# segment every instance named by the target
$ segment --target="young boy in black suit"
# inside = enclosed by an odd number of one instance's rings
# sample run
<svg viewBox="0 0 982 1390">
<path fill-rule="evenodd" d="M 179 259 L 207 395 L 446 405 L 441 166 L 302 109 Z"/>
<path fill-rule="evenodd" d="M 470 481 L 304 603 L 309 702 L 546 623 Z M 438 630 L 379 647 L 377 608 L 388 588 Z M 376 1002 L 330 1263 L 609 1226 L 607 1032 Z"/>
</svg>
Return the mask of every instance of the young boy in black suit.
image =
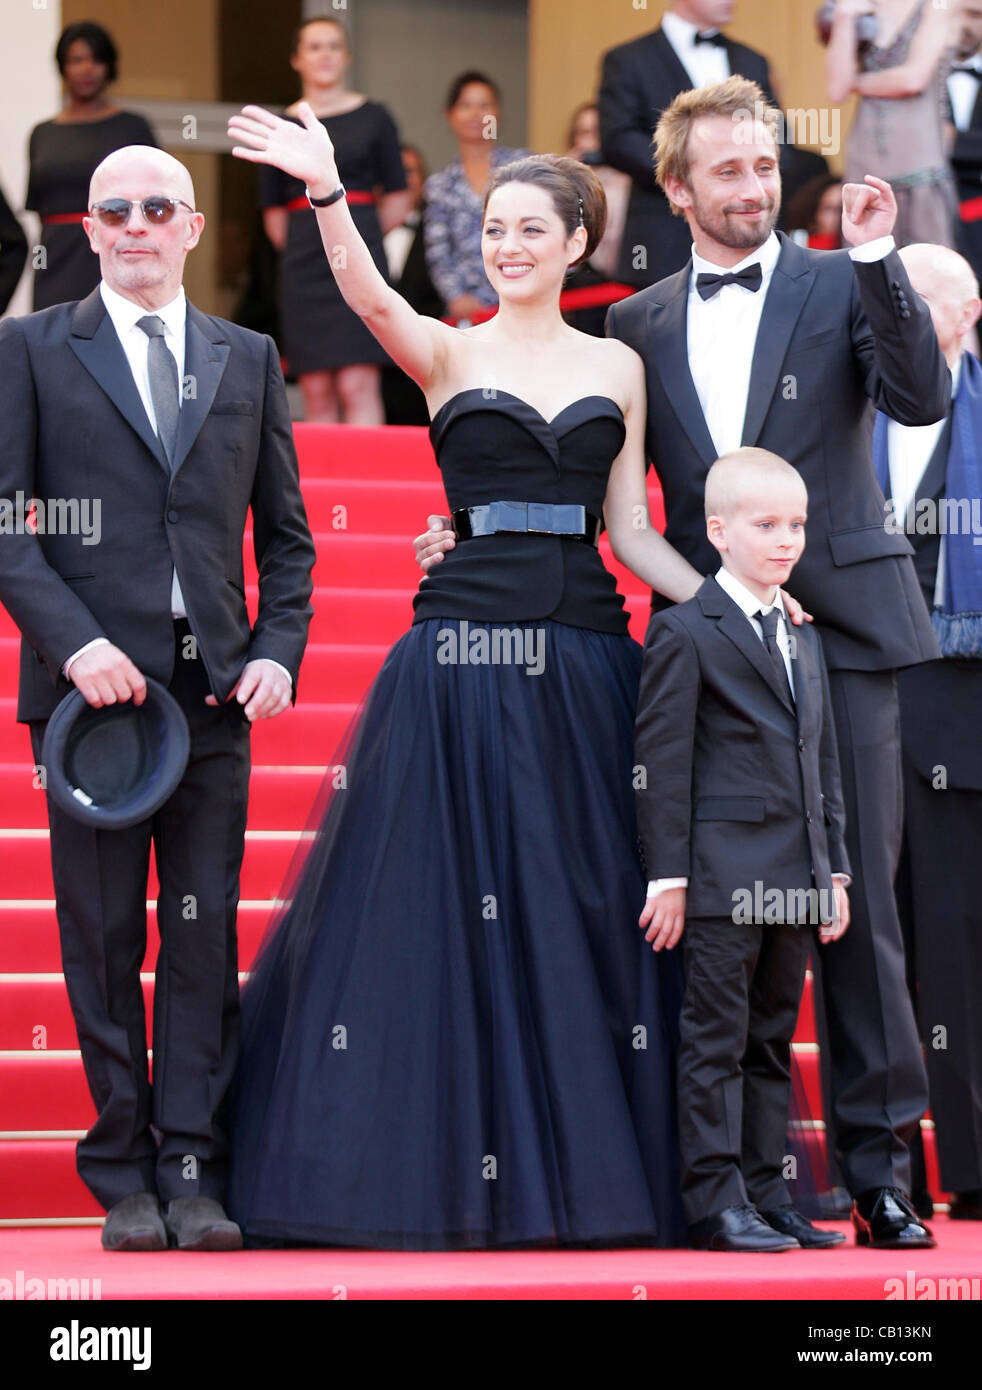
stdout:
<svg viewBox="0 0 982 1390">
<path fill-rule="evenodd" d="M 804 549 L 807 491 L 795 468 L 764 449 L 742 448 L 716 461 L 706 479 L 707 536 L 721 555 L 722 567 L 689 601 L 654 615 L 647 634 L 636 728 L 636 762 L 646 773 L 637 795 L 639 832 L 650 880 L 640 924 L 655 951 L 683 941 L 686 981 L 682 1011 L 678 1079 L 683 1198 L 693 1246 L 715 1250 L 772 1251 L 839 1244 L 845 1237 L 816 1228 L 791 1206 L 783 1171 L 790 1098 L 790 1059 L 813 923 L 823 944 L 837 940 L 848 926 L 848 864 L 837 750 L 826 671 L 818 634 L 806 624 L 790 633 L 779 590 Z"/>
</svg>

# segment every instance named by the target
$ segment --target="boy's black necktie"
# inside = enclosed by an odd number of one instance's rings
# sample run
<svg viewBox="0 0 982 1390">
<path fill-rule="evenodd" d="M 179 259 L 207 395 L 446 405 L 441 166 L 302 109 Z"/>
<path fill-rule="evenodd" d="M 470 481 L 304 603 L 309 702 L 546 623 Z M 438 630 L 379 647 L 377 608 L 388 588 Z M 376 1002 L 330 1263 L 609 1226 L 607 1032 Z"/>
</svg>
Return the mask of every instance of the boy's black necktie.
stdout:
<svg viewBox="0 0 982 1390">
<path fill-rule="evenodd" d="M 151 399 L 156 419 L 157 433 L 165 453 L 168 464 L 173 468 L 180 411 L 180 400 L 177 362 L 165 343 L 165 325 L 158 315 L 146 315 L 138 321 L 138 326 L 148 335 L 148 373 Z"/>
<path fill-rule="evenodd" d="M 763 634 L 763 643 L 774 666 L 782 687 L 794 701 L 793 693 L 784 659 L 777 642 L 777 634 L 779 623 L 779 613 L 775 606 L 767 612 L 759 609 L 754 616 L 761 626 Z"/>
</svg>

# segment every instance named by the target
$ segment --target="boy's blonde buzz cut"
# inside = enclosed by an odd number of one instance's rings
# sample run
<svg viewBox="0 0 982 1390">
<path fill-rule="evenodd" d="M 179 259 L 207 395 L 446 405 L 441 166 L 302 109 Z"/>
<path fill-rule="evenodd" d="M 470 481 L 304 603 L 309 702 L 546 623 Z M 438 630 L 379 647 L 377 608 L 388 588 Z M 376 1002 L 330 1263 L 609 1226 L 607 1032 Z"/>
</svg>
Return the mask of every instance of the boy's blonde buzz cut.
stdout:
<svg viewBox="0 0 982 1390">
<path fill-rule="evenodd" d="M 766 500 L 769 494 L 768 484 L 780 480 L 799 484 L 807 500 L 807 489 L 799 472 L 786 460 L 767 450 L 755 447 L 743 447 L 722 456 L 714 462 L 707 475 L 705 487 L 705 515 L 728 518 L 755 497 Z"/>
<path fill-rule="evenodd" d="M 778 109 L 770 106 L 762 88 L 750 79 L 735 75 L 721 82 L 680 92 L 662 114 L 653 135 L 655 177 L 662 191 L 667 193 L 666 182 L 668 176 L 677 177 L 683 184 L 688 185 L 689 165 L 688 145 L 693 122 L 704 117 L 723 116 L 738 119 L 761 118 L 777 144 L 782 116 Z M 673 214 L 684 215 L 683 210 L 669 200 Z"/>
</svg>

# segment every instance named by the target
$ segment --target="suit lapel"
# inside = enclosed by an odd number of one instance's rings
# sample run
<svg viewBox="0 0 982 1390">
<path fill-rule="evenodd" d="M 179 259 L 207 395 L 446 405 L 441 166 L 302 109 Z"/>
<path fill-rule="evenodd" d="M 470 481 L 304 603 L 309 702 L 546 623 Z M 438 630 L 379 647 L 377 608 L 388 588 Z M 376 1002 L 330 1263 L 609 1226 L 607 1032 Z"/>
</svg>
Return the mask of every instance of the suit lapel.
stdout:
<svg viewBox="0 0 982 1390">
<path fill-rule="evenodd" d="M 187 308 L 184 376 L 184 398 L 182 402 L 173 467 L 175 473 L 185 461 L 207 417 L 226 367 L 231 347 L 213 323 L 189 303 Z"/>
<path fill-rule="evenodd" d="M 708 577 L 698 591 L 696 596 L 707 617 L 716 618 L 719 630 L 731 641 L 756 670 L 792 716 L 796 716 L 795 708 L 788 691 L 780 679 L 762 642 L 744 613 L 712 577 Z"/>
<path fill-rule="evenodd" d="M 675 49 L 660 26 L 651 35 L 652 49 L 669 73 L 679 92 L 691 89 L 693 85 L 693 79 L 681 61 Z"/>
<path fill-rule="evenodd" d="M 779 375 L 797 322 L 815 280 L 815 272 L 805 251 L 780 234 L 782 248 L 768 288 L 756 339 L 742 439 L 743 446 L 756 445 L 778 387 Z"/>
<path fill-rule="evenodd" d="M 162 468 L 169 473 L 167 460 L 142 403 L 126 356 L 97 287 L 86 299 L 80 302 L 73 317 L 69 345 L 78 359 L 145 444 Z"/>
<path fill-rule="evenodd" d="M 648 305 L 647 338 L 661 383 L 676 415 L 697 453 L 708 467 L 715 461 L 717 454 L 690 371 L 688 359 L 687 326 L 690 263 L 687 268 L 663 282 L 664 293 Z"/>
</svg>

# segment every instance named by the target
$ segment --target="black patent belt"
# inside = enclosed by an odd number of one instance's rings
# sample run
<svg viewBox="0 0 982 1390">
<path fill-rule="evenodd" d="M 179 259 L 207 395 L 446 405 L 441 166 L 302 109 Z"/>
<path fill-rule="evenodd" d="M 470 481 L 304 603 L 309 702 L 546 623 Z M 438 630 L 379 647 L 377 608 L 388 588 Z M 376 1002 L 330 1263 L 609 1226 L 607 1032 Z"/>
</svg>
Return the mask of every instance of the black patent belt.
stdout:
<svg viewBox="0 0 982 1390">
<path fill-rule="evenodd" d="M 466 539 L 503 533 L 522 533 L 555 535 L 577 540 L 596 546 L 602 526 L 601 519 L 581 505 L 507 501 L 497 501 L 487 504 L 459 509 L 452 513 L 454 529 L 457 539 Z"/>
</svg>

